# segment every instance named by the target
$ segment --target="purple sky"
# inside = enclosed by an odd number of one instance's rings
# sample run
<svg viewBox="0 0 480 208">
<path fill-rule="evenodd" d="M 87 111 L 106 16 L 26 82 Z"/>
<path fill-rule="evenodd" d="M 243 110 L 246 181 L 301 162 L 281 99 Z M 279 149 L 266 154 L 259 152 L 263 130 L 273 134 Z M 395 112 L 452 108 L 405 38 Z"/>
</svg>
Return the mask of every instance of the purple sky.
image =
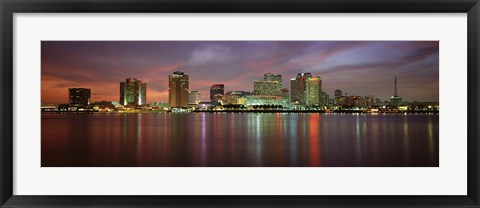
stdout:
<svg viewBox="0 0 480 208">
<path fill-rule="evenodd" d="M 310 72 L 314 76 L 320 76 L 323 80 L 323 90 L 333 98 L 334 90 L 339 89 L 352 95 L 373 95 L 383 100 L 393 95 L 394 76 L 398 78 L 398 93 L 405 101 L 439 101 L 439 41 L 433 41 L 42 41 L 41 49 L 42 85 L 42 103 L 68 103 L 67 88 L 82 87 L 91 89 L 93 102 L 102 100 L 119 101 L 119 83 L 130 77 L 137 78 L 147 82 L 147 103 L 162 101 L 168 101 L 168 75 L 176 70 L 177 66 L 190 77 L 190 89 L 202 92 L 202 100 L 209 100 L 209 89 L 212 84 L 219 83 L 225 84 L 225 91 L 241 90 L 253 91 L 253 80 L 263 80 L 263 74 L 268 72 L 281 74 L 283 78 L 283 87 L 290 89 L 290 78 L 301 72 Z"/>
</svg>

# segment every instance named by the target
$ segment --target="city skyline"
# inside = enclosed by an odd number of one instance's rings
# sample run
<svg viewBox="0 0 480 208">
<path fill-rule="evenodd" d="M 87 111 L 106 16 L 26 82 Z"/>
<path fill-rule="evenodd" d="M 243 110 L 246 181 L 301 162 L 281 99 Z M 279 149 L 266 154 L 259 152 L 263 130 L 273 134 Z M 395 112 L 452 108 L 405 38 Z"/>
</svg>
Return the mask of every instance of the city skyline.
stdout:
<svg viewBox="0 0 480 208">
<path fill-rule="evenodd" d="M 126 78 L 133 77 L 148 83 L 148 103 L 157 102 L 168 102 L 168 75 L 179 69 L 189 75 L 189 90 L 202 93 L 202 100 L 208 100 L 211 85 L 221 83 L 225 85 L 225 93 L 229 91 L 253 91 L 253 81 L 262 81 L 265 73 L 282 74 L 283 88 L 290 89 L 290 80 L 300 73 L 304 72 L 321 77 L 323 90 L 332 97 L 335 90 L 339 89 L 349 94 L 363 96 L 372 95 L 385 101 L 394 94 L 393 77 L 398 77 L 398 94 L 406 101 L 431 101 L 438 102 L 439 91 L 438 76 L 438 41 L 42 41 L 42 103 L 65 103 L 66 88 L 92 88 L 91 98 L 92 102 L 104 100 L 119 101 L 119 83 Z"/>
</svg>

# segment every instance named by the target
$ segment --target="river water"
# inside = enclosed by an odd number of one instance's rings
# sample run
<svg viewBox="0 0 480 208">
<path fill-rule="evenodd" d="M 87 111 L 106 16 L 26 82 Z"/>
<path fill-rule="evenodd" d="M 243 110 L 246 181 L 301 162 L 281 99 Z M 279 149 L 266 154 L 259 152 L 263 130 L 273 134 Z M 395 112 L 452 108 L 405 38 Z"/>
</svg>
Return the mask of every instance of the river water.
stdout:
<svg viewBox="0 0 480 208">
<path fill-rule="evenodd" d="M 42 167 L 201 167 L 337 167 L 439 167 L 439 115 L 369 114 L 266 113 L 193 113 L 185 114 L 163 113 L 42 113 L 41 128 L 41 157 Z"/>
</svg>

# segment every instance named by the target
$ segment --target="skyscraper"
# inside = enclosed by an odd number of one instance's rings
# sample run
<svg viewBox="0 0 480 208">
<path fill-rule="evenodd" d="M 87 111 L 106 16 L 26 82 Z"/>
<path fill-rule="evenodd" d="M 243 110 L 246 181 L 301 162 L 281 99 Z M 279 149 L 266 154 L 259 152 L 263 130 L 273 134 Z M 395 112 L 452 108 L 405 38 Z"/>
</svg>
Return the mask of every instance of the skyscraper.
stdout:
<svg viewBox="0 0 480 208">
<path fill-rule="evenodd" d="M 335 90 L 335 91 L 334 95 L 335 93 L 335 98 L 343 96 L 342 95 L 342 91 L 339 89 Z"/>
<path fill-rule="evenodd" d="M 322 81 L 320 77 L 313 77 L 315 78 L 310 78 L 306 79 L 306 91 L 305 89 L 306 95 L 305 104 L 309 106 L 320 106 L 321 102 L 322 92 Z"/>
<path fill-rule="evenodd" d="M 328 106 L 329 104 L 329 99 L 330 99 L 328 94 L 325 93 L 327 92 L 321 92 L 320 101 L 320 106 Z"/>
<path fill-rule="evenodd" d="M 397 79 L 395 75 L 394 90 L 394 95 L 390 97 L 390 105 L 393 106 L 397 106 L 401 104 L 402 103 L 402 99 L 399 95 L 398 97 L 397 86 Z"/>
<path fill-rule="evenodd" d="M 211 86 L 210 91 L 210 100 L 213 101 L 217 101 L 219 97 L 220 98 L 224 96 L 224 84 L 215 84 Z"/>
<path fill-rule="evenodd" d="M 279 93 L 278 89 L 279 91 L 278 87 L 279 85 L 278 81 L 254 81 L 254 95 L 261 95 L 276 96 L 280 96 L 281 94 L 281 88 Z"/>
<path fill-rule="evenodd" d="M 72 105 L 85 106 L 90 105 L 90 102 L 91 90 L 86 88 L 69 88 L 69 104 Z"/>
<path fill-rule="evenodd" d="M 120 85 L 120 104 L 125 105 L 131 105 L 136 106 L 145 105 L 146 103 L 146 83 L 136 78 L 127 78 L 125 82 L 121 82 Z"/>
<path fill-rule="evenodd" d="M 264 81 L 276 81 L 278 83 L 276 87 L 277 94 L 275 95 L 279 96 L 282 95 L 282 75 L 278 74 L 277 74 L 268 73 L 264 74 Z"/>
<path fill-rule="evenodd" d="M 312 77 L 311 73 L 301 73 L 297 74 L 296 78 L 291 79 L 291 99 L 292 103 L 301 104 L 305 104 L 306 102 L 306 79 L 311 78 L 313 78 Z"/>
<path fill-rule="evenodd" d="M 200 101 L 201 97 L 201 93 L 197 91 L 190 91 L 188 95 L 188 103 L 191 104 L 198 104 L 201 100 Z"/>
<path fill-rule="evenodd" d="M 170 75 L 169 76 L 169 101 L 170 107 L 175 108 L 189 107 L 188 106 L 188 97 L 189 83 L 189 79 L 188 75 L 184 74 L 183 72 L 177 71 Z"/>
</svg>

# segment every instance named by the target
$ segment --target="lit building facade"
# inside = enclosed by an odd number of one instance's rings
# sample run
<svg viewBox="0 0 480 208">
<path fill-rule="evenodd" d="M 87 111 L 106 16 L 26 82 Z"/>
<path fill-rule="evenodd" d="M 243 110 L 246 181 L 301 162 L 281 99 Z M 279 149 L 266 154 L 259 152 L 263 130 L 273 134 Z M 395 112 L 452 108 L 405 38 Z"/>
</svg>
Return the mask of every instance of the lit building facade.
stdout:
<svg viewBox="0 0 480 208">
<path fill-rule="evenodd" d="M 264 81 L 272 81 L 277 82 L 276 91 L 276 95 L 282 95 L 282 75 L 279 74 L 267 73 L 265 74 L 264 75 Z"/>
<path fill-rule="evenodd" d="M 316 77 L 314 78 L 310 78 L 306 79 L 306 88 L 305 93 L 306 91 L 306 97 L 305 104 L 309 106 L 320 106 L 321 102 L 322 90 L 322 81 L 320 77 Z"/>
<path fill-rule="evenodd" d="M 270 105 L 274 105 L 281 106 L 284 108 L 291 108 L 291 104 L 290 104 L 289 100 L 284 99 L 280 96 L 257 95 L 256 95 L 246 96 L 246 106 L 255 106 Z"/>
<path fill-rule="evenodd" d="M 278 87 L 279 85 L 278 81 L 254 81 L 254 95 L 258 95 L 275 96 L 281 95 L 281 89 L 280 92 Z"/>
<path fill-rule="evenodd" d="M 219 101 L 224 95 L 224 84 L 215 84 L 211 86 L 210 91 L 210 100 L 213 101 Z"/>
<path fill-rule="evenodd" d="M 240 104 L 245 105 L 246 103 L 246 99 L 245 94 L 239 91 L 230 91 L 226 93 L 225 92 L 224 99 L 224 104 Z"/>
<path fill-rule="evenodd" d="M 212 108 L 212 103 L 210 102 L 199 102 L 198 107 L 198 109 L 204 110 Z"/>
<path fill-rule="evenodd" d="M 401 105 L 403 101 L 401 97 L 397 96 L 391 96 L 389 100 L 390 102 L 389 101 L 390 106 L 397 106 Z"/>
<path fill-rule="evenodd" d="M 189 99 L 188 101 L 189 81 L 189 76 L 179 71 L 177 71 L 169 75 L 169 103 L 171 108 L 181 108 L 188 107 Z"/>
<path fill-rule="evenodd" d="M 348 107 L 360 107 L 358 108 L 366 107 L 366 100 L 364 97 L 352 95 L 353 96 L 347 96 L 335 97 L 337 106 Z"/>
<path fill-rule="evenodd" d="M 191 104 L 199 104 L 197 103 L 201 102 L 201 93 L 197 91 L 190 91 L 188 95 L 188 103 Z"/>
<path fill-rule="evenodd" d="M 351 96 L 353 100 L 353 106 L 358 107 L 366 107 L 366 102 L 364 98 L 365 97 L 357 96 Z"/>
<path fill-rule="evenodd" d="M 72 105 L 82 106 L 86 106 L 90 105 L 90 102 L 91 90 L 87 88 L 69 88 L 69 104 Z"/>
<path fill-rule="evenodd" d="M 306 80 L 312 77 L 311 73 L 299 73 L 295 78 L 291 79 L 291 83 L 290 81 L 291 87 L 291 102 L 297 104 L 305 104 L 306 102 Z"/>
<path fill-rule="evenodd" d="M 120 104 L 125 105 L 132 105 L 136 106 L 145 105 L 146 103 L 146 98 L 147 94 L 146 89 L 146 83 L 142 81 L 135 78 L 127 78 L 125 82 L 121 82 L 120 85 Z"/>
<path fill-rule="evenodd" d="M 375 99 L 375 97 L 371 95 L 367 96 L 364 97 L 365 102 L 365 106 L 368 107 L 376 106 Z"/>
</svg>

